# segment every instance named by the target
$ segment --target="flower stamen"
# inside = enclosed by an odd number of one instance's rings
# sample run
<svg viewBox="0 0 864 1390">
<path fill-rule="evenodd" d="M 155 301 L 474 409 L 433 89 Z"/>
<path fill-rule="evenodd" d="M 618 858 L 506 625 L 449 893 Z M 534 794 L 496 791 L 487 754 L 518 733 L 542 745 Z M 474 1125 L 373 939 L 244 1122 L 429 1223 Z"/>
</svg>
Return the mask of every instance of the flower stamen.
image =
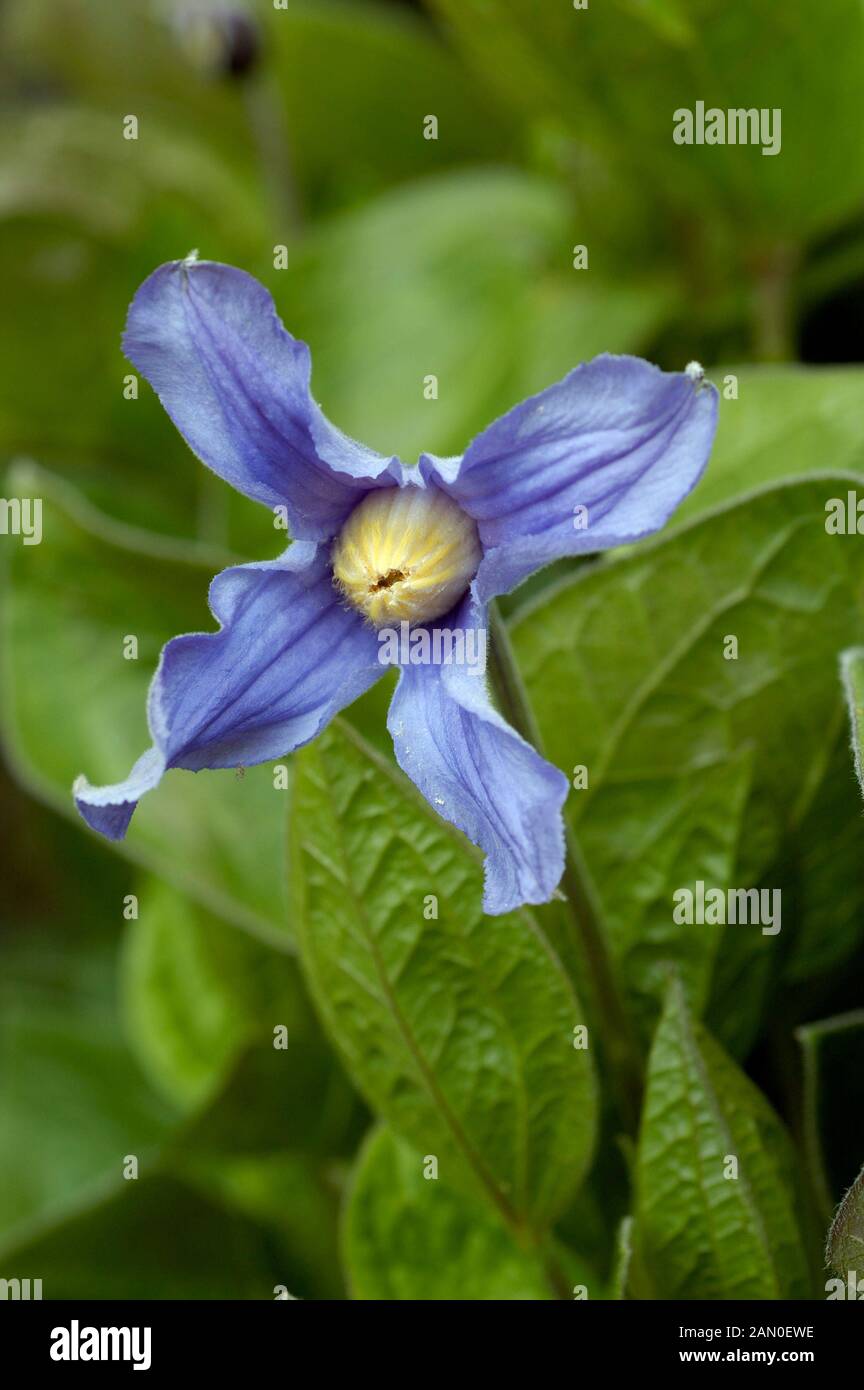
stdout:
<svg viewBox="0 0 864 1390">
<path fill-rule="evenodd" d="M 392 569 L 385 575 L 379 576 L 376 582 L 370 586 L 370 592 L 374 593 L 389 588 L 395 583 L 403 580 L 407 577 L 402 570 L 396 569 Z"/>
<path fill-rule="evenodd" d="M 475 521 L 441 490 L 410 485 L 371 491 L 357 504 L 334 543 L 332 555 L 334 581 L 347 600 L 378 628 L 403 621 L 422 624 L 447 613 L 465 593 L 480 563 L 482 552 Z"/>
</svg>

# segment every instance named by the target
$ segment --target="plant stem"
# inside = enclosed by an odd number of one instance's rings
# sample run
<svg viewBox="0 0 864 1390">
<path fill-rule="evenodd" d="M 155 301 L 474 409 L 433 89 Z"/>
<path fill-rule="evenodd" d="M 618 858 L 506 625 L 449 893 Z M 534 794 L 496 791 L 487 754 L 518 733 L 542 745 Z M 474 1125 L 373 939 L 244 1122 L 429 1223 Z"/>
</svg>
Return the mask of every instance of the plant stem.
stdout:
<svg viewBox="0 0 864 1390">
<path fill-rule="evenodd" d="M 300 201 L 283 105 L 276 83 L 271 74 L 266 72 L 257 75 L 245 84 L 246 110 L 273 219 L 274 230 L 285 244 L 291 244 L 299 237 L 301 226 Z"/>
<path fill-rule="evenodd" d="M 753 349 L 756 360 L 763 362 L 789 361 L 795 358 L 793 327 L 793 278 L 799 259 L 796 248 L 780 244 L 753 260 Z"/>
<path fill-rule="evenodd" d="M 565 820 L 566 854 L 563 882 L 570 935 L 591 994 L 592 1018 L 596 1020 L 615 1086 L 620 1118 L 629 1133 L 636 1133 L 641 1102 L 642 1082 L 641 1056 L 613 972 L 596 902 L 590 887 L 589 877 L 574 833 Z M 489 656 L 490 676 L 503 713 L 516 730 L 543 755 L 542 743 L 513 654 L 506 625 L 496 605 L 491 603 L 489 615 L 490 649 Z"/>
</svg>

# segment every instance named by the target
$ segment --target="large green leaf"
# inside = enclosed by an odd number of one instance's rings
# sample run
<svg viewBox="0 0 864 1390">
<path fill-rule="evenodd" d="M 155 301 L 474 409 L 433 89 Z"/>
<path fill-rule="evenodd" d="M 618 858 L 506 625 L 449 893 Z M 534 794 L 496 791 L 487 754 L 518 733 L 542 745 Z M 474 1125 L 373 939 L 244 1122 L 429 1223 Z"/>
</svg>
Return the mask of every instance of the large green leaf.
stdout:
<svg viewBox="0 0 864 1390">
<path fill-rule="evenodd" d="M 756 886 L 788 850 L 829 768 L 842 717 L 835 673 L 837 651 L 861 637 L 864 582 L 854 538 L 827 535 L 824 526 L 826 498 L 844 493 L 851 480 L 840 477 L 774 487 L 737 506 L 727 506 L 673 535 L 553 588 L 518 612 L 512 636 L 550 758 L 561 767 L 588 766 L 589 787 L 571 792 L 568 807 L 598 892 L 613 957 L 638 1011 L 652 1016 L 667 964 L 676 962 L 697 1009 L 705 1005 L 720 935 L 726 970 L 739 951 L 777 960 L 781 935 L 763 934 L 760 926 L 675 925 L 673 893 L 699 881 L 721 888 Z M 724 659 L 727 637 L 738 639 L 737 659 Z M 786 901 L 785 923 L 794 917 L 794 902 Z"/>
<path fill-rule="evenodd" d="M 797 1219 L 793 1153 L 782 1126 L 763 1096 L 689 1014 L 681 987 L 673 981 L 652 1048 L 637 1160 L 637 1237 L 641 1257 L 653 1283 L 655 1297 L 695 1299 L 806 1297 L 808 1276 Z"/>
<path fill-rule="evenodd" d="M 3 599 L 3 738 L 12 766 L 28 787 L 62 812 L 75 816 L 70 786 L 84 769 L 93 783 L 121 779 L 150 741 L 146 725 L 146 692 L 162 643 L 176 633 L 213 627 L 205 602 L 209 580 L 226 558 L 197 545 L 175 543 L 131 530 L 93 512 L 67 487 L 40 470 L 21 466 L 12 472 L 7 483 L 11 495 L 43 498 L 43 543 L 36 546 L 4 545 L 9 577 Z M 156 793 L 142 801 L 121 851 L 165 876 L 213 910 L 287 950 L 282 876 L 284 825 L 289 792 L 275 789 L 272 767 L 262 765 L 238 779 L 233 772 L 169 773 Z M 138 637 L 138 659 L 124 660 L 124 637 Z"/>
<path fill-rule="evenodd" d="M 569 1261 L 565 1277 L 559 1253 L 518 1244 L 510 1230 L 488 1206 L 464 1195 L 442 1176 L 424 1176 L 424 1167 L 431 1172 L 423 1156 L 382 1126 L 373 1131 L 362 1150 L 353 1179 L 344 1227 L 344 1254 L 352 1297 L 365 1300 L 535 1301 L 568 1295 L 571 1285 L 586 1282 L 586 1273 Z"/>
<path fill-rule="evenodd" d="M 537 6 L 533 0 L 497 0 L 492 18 L 487 0 L 433 0 L 472 59 L 502 98 L 519 103 L 527 112 L 560 120 L 578 141 L 594 145 L 619 167 L 621 177 L 636 181 L 648 203 L 661 200 L 702 216 L 712 208 L 748 249 L 809 234 L 850 214 L 864 191 L 864 167 L 859 155 L 860 123 L 858 97 L 864 72 L 864 18 L 857 0 L 826 0 L 815 10 L 808 0 L 754 0 L 745 7 L 714 0 L 688 0 L 687 6 L 665 0 L 609 0 L 580 10 L 569 4 Z M 783 142 L 779 153 L 763 157 L 761 145 L 709 144 L 680 145 L 673 141 L 673 113 L 680 108 L 694 109 L 698 100 L 707 107 L 781 109 Z"/>
<path fill-rule="evenodd" d="M 433 814 L 411 785 L 344 724 L 336 724 L 297 757 L 292 832 L 292 883 L 300 953 L 322 1017 L 352 1076 L 372 1104 L 414 1145 L 438 1158 L 442 1179 L 483 1191 L 511 1222 L 543 1223 L 559 1211 L 579 1181 L 591 1152 L 594 1127 L 594 1086 L 590 1054 L 573 1046 L 580 1009 L 558 962 L 527 913 L 485 918 L 481 910 L 481 874 L 477 856 L 466 842 Z"/>
</svg>

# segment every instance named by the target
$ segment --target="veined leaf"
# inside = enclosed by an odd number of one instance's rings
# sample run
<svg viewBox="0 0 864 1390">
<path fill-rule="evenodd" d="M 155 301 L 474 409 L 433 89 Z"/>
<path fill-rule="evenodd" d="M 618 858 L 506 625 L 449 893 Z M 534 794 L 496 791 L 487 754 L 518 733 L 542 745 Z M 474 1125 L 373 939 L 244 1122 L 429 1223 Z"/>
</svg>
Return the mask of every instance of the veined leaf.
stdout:
<svg viewBox="0 0 864 1390">
<path fill-rule="evenodd" d="M 373 1131 L 361 1152 L 352 1184 L 344 1225 L 344 1255 L 353 1298 L 371 1300 L 444 1300 L 477 1301 L 545 1300 L 566 1294 L 573 1283 L 586 1283 L 587 1273 L 569 1261 L 566 1275 L 557 1253 L 546 1261 L 537 1247 L 519 1245 L 503 1220 L 485 1204 L 455 1189 L 443 1176 L 424 1176 L 430 1166 L 423 1156 L 383 1126 Z"/>
<path fill-rule="evenodd" d="M 483 917 L 479 860 L 467 842 L 430 811 L 411 785 L 339 721 L 296 758 L 294 813 L 291 820 L 294 912 L 302 959 L 323 1019 L 352 1076 L 371 1104 L 412 1144 L 437 1158 L 442 1179 L 484 1192 L 511 1223 L 543 1224 L 559 1212 L 583 1174 L 593 1143 L 595 1098 L 590 1054 L 572 1046 L 580 1009 L 561 967 L 528 913 Z"/>
<path fill-rule="evenodd" d="M 864 372 L 858 367 L 813 368 L 795 365 L 773 366 L 720 366 L 708 368 L 708 375 L 723 395 L 716 439 L 706 472 L 693 492 L 683 502 L 670 523 L 675 529 L 711 512 L 721 504 L 749 497 L 755 489 L 803 476 L 812 477 L 822 471 L 826 477 L 845 471 L 856 474 L 859 490 L 864 492 L 864 444 L 860 423 L 860 403 L 864 389 Z"/>
<path fill-rule="evenodd" d="M 864 1277 L 864 1169 L 862 1169 L 843 1199 L 834 1217 L 828 1236 L 826 1255 L 827 1262 L 841 1278 L 848 1277 L 850 1272 L 858 1279 Z"/>
<path fill-rule="evenodd" d="M 518 611 L 512 628 L 514 644 L 549 757 L 564 770 L 587 767 L 588 787 L 570 792 L 568 808 L 598 892 L 612 953 L 627 990 L 646 1022 L 654 1012 L 665 966 L 676 963 L 697 1009 L 704 1005 L 720 936 L 724 954 L 757 952 L 777 960 L 779 932 L 764 933 L 759 923 L 723 927 L 702 923 L 675 925 L 673 894 L 679 889 L 759 886 L 797 833 L 828 771 L 843 715 L 835 676 L 836 654 L 864 631 L 864 579 L 855 538 L 825 533 L 825 500 L 844 493 L 851 480 L 841 476 L 775 486 L 736 506 L 727 506 L 679 531 L 550 589 Z M 786 901 L 784 922 L 794 919 L 795 903 Z M 863 834 L 857 813 L 849 835 Z"/>
<path fill-rule="evenodd" d="M 797 1220 L 793 1152 L 781 1124 L 760 1092 L 690 1015 L 679 983 L 672 982 L 652 1049 L 637 1161 L 637 1241 L 658 1298 L 710 1299 L 737 1298 L 768 1299 L 806 1297 L 808 1274 Z"/>
</svg>

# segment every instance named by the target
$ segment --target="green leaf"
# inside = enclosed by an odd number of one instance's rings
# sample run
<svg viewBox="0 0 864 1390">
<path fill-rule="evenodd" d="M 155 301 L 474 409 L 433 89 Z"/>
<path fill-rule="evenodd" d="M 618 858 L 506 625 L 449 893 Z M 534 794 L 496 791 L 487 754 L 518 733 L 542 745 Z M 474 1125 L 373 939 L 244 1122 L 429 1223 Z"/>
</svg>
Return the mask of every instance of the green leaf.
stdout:
<svg viewBox="0 0 864 1390">
<path fill-rule="evenodd" d="M 554 182 L 511 170 L 475 170 L 424 177 L 338 218 L 311 235 L 277 283 L 277 298 L 291 331 L 309 341 L 313 351 L 315 392 L 333 420 L 357 438 L 412 462 L 424 449 L 444 454 L 463 451 L 473 435 L 531 390 L 553 383 L 581 360 L 603 350 L 636 350 L 668 312 L 670 289 L 662 277 L 616 284 L 596 270 L 585 285 L 573 283 L 571 209 L 565 192 Z M 427 398 L 428 377 L 436 377 L 437 398 Z"/>
<path fill-rule="evenodd" d="M 274 1046 L 272 1029 L 263 1039 L 242 1054 L 223 1087 L 206 1108 L 191 1119 L 183 1133 L 184 1144 L 206 1155 L 256 1155 L 286 1151 L 324 1157 L 343 1157 L 352 1153 L 368 1121 L 368 1115 L 315 1023 L 299 1016 L 291 1026 L 283 1012 L 277 1022 L 287 1028 L 287 1046 Z"/>
<path fill-rule="evenodd" d="M 859 484 L 864 483 L 864 445 L 860 425 L 860 404 L 864 383 L 864 372 L 859 368 L 815 368 L 790 365 L 781 367 L 719 366 L 708 372 L 722 394 L 737 388 L 737 398 L 722 398 L 716 439 L 705 476 L 675 514 L 672 523 L 676 528 L 714 511 L 718 505 L 749 496 L 753 490 L 769 484 L 822 473 L 826 478 L 841 472 L 857 473 Z"/>
<path fill-rule="evenodd" d="M 800 986 L 812 985 L 842 966 L 858 949 L 864 937 L 864 877 L 861 873 L 861 834 L 860 793 L 850 761 L 848 730 L 840 725 L 824 775 L 786 857 L 790 895 L 788 901 L 794 912 L 794 937 L 784 967 L 785 980 Z"/>
<path fill-rule="evenodd" d="M 438 1159 L 442 1180 L 484 1192 L 511 1223 L 527 1219 L 539 1226 L 559 1212 L 583 1174 L 593 1143 L 595 1102 L 591 1058 L 573 1046 L 573 1030 L 580 1020 L 579 1006 L 558 962 L 527 912 L 484 918 L 481 909 L 481 874 L 477 855 L 461 837 L 432 813 L 410 784 L 345 725 L 338 723 L 297 756 L 292 834 L 292 886 L 301 955 L 319 1011 L 352 1076 L 371 1104 L 412 1144 Z"/>
<path fill-rule="evenodd" d="M 111 0 L 12 0 L 4 8 L 4 55 L 30 83 L 61 92 L 115 118 L 118 110 L 142 113 L 142 141 L 158 121 L 161 150 L 192 134 L 228 165 L 257 173 L 256 121 L 267 121 L 271 159 L 285 141 L 290 153 L 290 171 L 300 186 L 302 209 L 316 215 L 323 206 L 370 197 L 383 186 L 458 162 L 488 160 L 512 153 L 517 135 L 511 113 L 491 103 L 452 51 L 421 17 L 383 4 L 345 0 L 297 0 L 276 10 L 271 0 L 252 6 L 260 34 L 263 72 L 237 80 L 207 71 L 205 44 L 193 42 L 196 29 L 182 12 L 131 5 L 120 12 Z M 431 111 L 439 117 L 439 139 L 423 139 L 423 119 Z"/>
<path fill-rule="evenodd" d="M 576 141 L 594 146 L 618 167 L 619 177 L 634 180 L 648 205 L 662 202 L 706 221 L 708 209 L 745 248 L 802 237 L 839 221 L 854 209 L 864 189 L 864 174 L 858 154 L 858 94 L 864 74 L 864 18 L 857 0 L 827 0 L 816 13 L 807 0 L 789 0 L 780 8 L 770 0 L 755 0 L 745 8 L 716 0 L 689 0 L 686 6 L 666 0 L 614 0 L 579 11 L 566 4 L 537 7 L 533 0 L 499 0 L 492 21 L 487 0 L 434 0 L 468 55 L 499 95 L 532 114 L 561 122 Z M 677 144 L 673 139 L 673 113 L 680 108 L 693 110 L 698 99 L 708 107 L 782 110 L 780 153 L 765 157 L 759 144 Z"/>
<path fill-rule="evenodd" d="M 141 282 L 161 263 L 184 255 L 206 238 L 201 254 L 257 269 L 271 239 L 246 169 L 226 169 L 213 150 L 212 129 L 205 145 L 158 125 L 148 104 L 128 107 L 125 90 L 123 111 L 140 111 L 139 140 L 125 141 L 118 105 L 109 116 L 78 108 L 42 106 L 7 119 L 0 143 L 0 255 L 17 271 L 7 285 L 5 305 L 17 331 L 0 343 L 0 446 L 4 451 L 34 455 L 76 482 L 98 505 L 127 520 L 181 536 L 205 527 L 236 531 L 242 545 L 256 533 L 248 521 L 251 505 L 222 487 L 225 517 L 213 518 L 205 476 L 144 382 L 121 353 L 120 337 L 130 300 Z M 130 378 L 139 382 L 139 397 L 129 398 Z M 50 374 L 46 362 L 46 342 L 51 343 Z M 52 410 L 45 410 L 45 393 L 50 389 Z"/>
<path fill-rule="evenodd" d="M 165 153 L 189 137 L 200 140 L 209 152 L 211 168 L 223 161 L 248 174 L 255 172 L 255 146 L 246 118 L 242 83 L 213 80 L 194 59 L 195 45 L 180 35 L 190 33 L 189 14 L 134 4 L 119 9 L 109 0 L 11 0 L 4 10 L 4 55 L 20 83 L 86 106 L 95 114 L 110 117 L 116 131 L 122 131 L 123 113 L 139 113 L 139 143 L 161 136 L 152 153 L 161 155 L 164 179 L 180 174 Z M 228 226 L 239 209 L 224 208 Z M 94 199 L 103 191 L 94 187 Z"/>
<path fill-rule="evenodd" d="M 69 488 L 42 470 L 19 466 L 8 478 L 9 494 L 43 498 L 43 544 L 3 546 L 2 558 L 10 569 L 2 606 L 3 670 L 2 730 L 12 767 L 29 790 L 77 821 L 70 790 L 75 776 L 84 770 L 94 784 L 122 778 L 150 741 L 146 723 L 146 693 L 162 644 L 175 633 L 213 628 L 206 604 L 208 581 L 228 558 L 206 548 L 138 532 L 95 513 Z M 284 828 L 289 792 L 275 789 L 270 765 L 248 770 L 241 781 L 233 772 L 169 773 L 157 791 L 143 800 L 119 852 L 158 873 L 215 912 L 281 949 L 290 949 L 284 911 Z M 138 659 L 124 660 L 124 637 L 137 637 Z"/>
<path fill-rule="evenodd" d="M 183 1110 L 200 1106 L 220 1088 L 244 1051 L 253 1046 L 273 1050 L 274 1028 L 282 1026 L 295 1044 L 299 1033 L 308 1047 L 310 1027 L 296 962 L 235 929 L 190 902 L 168 884 L 146 878 L 138 888 L 138 919 L 129 923 L 123 957 L 123 997 L 127 1031 L 138 1058 L 156 1086 Z M 283 1071 L 292 1071 L 292 1060 L 284 1057 Z"/>
<path fill-rule="evenodd" d="M 835 477 L 774 487 L 620 559 L 588 569 L 519 610 L 513 624 L 514 646 L 550 759 L 569 773 L 578 764 L 588 768 L 588 788 L 571 792 L 567 806 L 598 893 L 613 957 L 631 1000 L 646 1024 L 654 1014 L 665 967 L 677 963 L 697 1011 L 705 1005 L 721 939 L 723 955 L 758 952 L 777 963 L 779 936 L 763 934 L 760 926 L 675 925 L 673 893 L 698 881 L 722 888 L 756 886 L 788 851 L 829 769 L 842 715 L 834 672 L 837 652 L 861 637 L 863 581 L 854 538 L 828 536 L 824 524 L 826 498 L 847 489 L 848 479 Z M 856 811 L 849 832 L 862 850 L 862 827 Z M 737 660 L 724 658 L 728 636 L 737 638 Z M 750 1017 L 758 1017 L 759 997 L 753 997 Z"/>
<path fill-rule="evenodd" d="M 863 1168 L 846 1194 L 835 1215 L 829 1231 L 826 1250 L 826 1261 L 841 1278 L 847 1278 L 850 1271 L 858 1279 L 864 1277 L 864 1170 Z"/>
<path fill-rule="evenodd" d="M 342 1195 L 342 1173 L 306 1155 L 280 1152 L 245 1155 L 183 1153 L 173 1159 L 172 1166 L 183 1180 L 219 1204 L 268 1229 L 279 1254 L 279 1280 L 294 1298 L 340 1299 L 345 1297 L 339 1254 L 340 1207 Z"/>
<path fill-rule="evenodd" d="M 862 739 L 864 739 L 864 649 L 858 648 L 842 652 L 840 660 L 841 674 L 848 711 L 851 736 L 851 746 L 855 771 L 863 796 L 864 794 L 864 755 L 862 755 Z"/>
<path fill-rule="evenodd" d="M 386 185 L 441 171 L 448 164 L 496 160 L 512 149 L 518 136 L 512 114 L 490 102 L 450 48 L 446 47 L 422 17 L 379 4 L 326 0 L 295 0 L 280 12 L 266 6 L 264 39 L 283 109 L 295 166 L 308 204 L 359 202 L 373 196 Z M 431 112 L 438 118 L 438 139 L 424 139 L 424 121 Z M 333 140 L 334 125 L 338 123 L 341 138 Z"/>
<path fill-rule="evenodd" d="M 616 1236 L 615 1261 L 612 1279 L 611 1296 L 614 1301 L 627 1300 L 633 1249 L 633 1217 L 627 1216 L 620 1221 Z"/>
<path fill-rule="evenodd" d="M 803 1117 L 809 1169 L 824 1211 L 831 1211 L 857 1174 L 861 1159 L 861 1136 L 857 1119 L 864 1106 L 864 1010 L 856 1011 L 804 1025 L 795 1032 L 801 1048 L 803 1064 Z"/>
<path fill-rule="evenodd" d="M 659 1298 L 718 1299 L 772 1299 L 806 1297 L 809 1280 L 797 1221 L 793 1154 L 784 1130 L 764 1097 L 690 1016 L 679 983 L 672 983 L 651 1052 L 637 1163 L 637 1228 L 640 1251 Z"/>
<path fill-rule="evenodd" d="M 267 1229 L 202 1197 L 188 1186 L 167 1175 L 143 1175 L 137 1179 L 105 1186 L 100 1200 L 69 1214 L 63 1222 L 20 1240 L 6 1242 L 0 1249 L 4 1270 L 20 1272 L 17 1277 L 41 1277 L 43 1298 L 49 1299 L 137 1300 L 142 1299 L 273 1299 L 275 1285 L 284 1282 L 286 1267 Z"/>
<path fill-rule="evenodd" d="M 344 1225 L 344 1255 L 352 1297 L 363 1300 L 446 1300 L 477 1301 L 546 1300 L 560 1295 L 539 1252 L 530 1246 L 520 1247 L 507 1227 L 487 1205 L 466 1196 L 442 1175 L 435 1178 L 424 1177 L 425 1158 L 383 1126 L 374 1130 L 362 1149 L 354 1175 Z M 570 1282 L 559 1269 L 559 1279 L 567 1289 Z M 576 1283 L 577 1270 L 567 1271 Z"/>
</svg>

